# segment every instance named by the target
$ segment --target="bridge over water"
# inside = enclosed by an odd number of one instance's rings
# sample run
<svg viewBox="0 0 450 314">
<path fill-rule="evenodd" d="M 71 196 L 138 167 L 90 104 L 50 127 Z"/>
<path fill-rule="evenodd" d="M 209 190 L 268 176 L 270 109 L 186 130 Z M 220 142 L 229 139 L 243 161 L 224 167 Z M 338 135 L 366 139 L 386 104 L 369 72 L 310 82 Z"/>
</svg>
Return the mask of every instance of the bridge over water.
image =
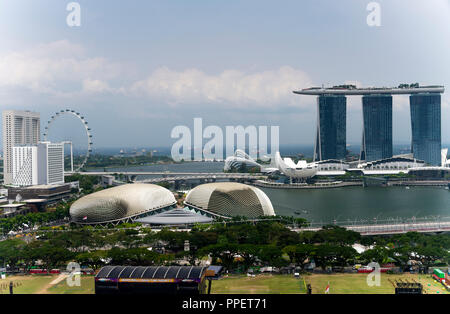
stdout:
<svg viewBox="0 0 450 314">
<path fill-rule="evenodd" d="M 205 180 L 214 179 L 212 180 L 221 179 L 247 180 L 256 180 L 262 176 L 247 175 L 243 174 L 220 174 L 216 175 L 206 174 L 189 174 L 187 175 L 182 175 L 167 177 L 162 177 L 152 178 L 139 180 L 136 182 L 145 183 L 154 183 L 166 181 L 177 181 L 194 180 L 198 179 L 199 180 Z"/>
<path fill-rule="evenodd" d="M 157 172 L 135 171 L 113 171 L 109 172 L 79 172 L 83 175 L 100 176 L 110 175 L 112 176 L 120 174 L 127 177 L 132 178 L 136 178 L 139 176 L 155 176 L 152 178 L 147 178 L 133 181 L 144 183 L 156 183 L 166 181 L 174 181 L 197 180 L 221 179 L 250 180 L 254 180 L 268 177 L 267 175 L 261 174 L 237 173 L 209 172 L 210 173 L 202 172 Z M 68 172 L 67 175 L 71 175 Z"/>
<path fill-rule="evenodd" d="M 443 217 L 445 218 L 433 219 L 422 219 L 418 220 L 412 219 L 402 222 L 363 224 L 348 224 L 350 225 L 339 224 L 339 226 L 359 233 L 362 235 L 380 235 L 403 234 L 409 232 L 429 233 L 450 232 L 450 217 Z M 307 231 L 319 231 L 322 227 L 316 226 L 318 227 L 295 228 L 294 231 L 302 232 Z"/>
</svg>

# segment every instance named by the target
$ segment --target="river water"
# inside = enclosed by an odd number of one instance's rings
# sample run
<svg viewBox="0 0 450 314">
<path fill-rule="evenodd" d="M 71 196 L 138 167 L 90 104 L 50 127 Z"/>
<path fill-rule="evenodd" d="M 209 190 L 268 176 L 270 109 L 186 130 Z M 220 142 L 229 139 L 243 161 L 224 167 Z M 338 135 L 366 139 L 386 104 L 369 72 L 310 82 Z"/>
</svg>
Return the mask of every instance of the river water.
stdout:
<svg viewBox="0 0 450 314">
<path fill-rule="evenodd" d="M 306 190 L 298 189 L 279 189 L 261 188 L 269 197 L 277 214 L 282 215 L 306 218 L 309 222 L 324 223 L 330 223 L 334 221 L 345 223 L 364 220 L 373 222 L 375 217 L 378 221 L 401 218 L 422 217 L 443 216 L 450 217 L 450 191 L 442 187 L 411 187 L 407 189 L 403 187 L 344 187 L 340 188 Z M 159 172 L 163 171 L 178 172 L 223 172 L 223 162 L 188 162 L 176 164 L 140 166 L 124 168 L 108 168 L 108 171 L 150 171 Z M 144 178 L 150 176 L 141 176 L 138 178 Z M 96 169 L 102 171 L 104 169 Z"/>
<path fill-rule="evenodd" d="M 329 223 L 335 220 L 339 222 L 349 222 L 365 220 L 372 222 L 374 218 L 380 221 L 401 218 L 441 216 L 450 216 L 450 191 L 442 187 L 411 187 L 407 189 L 403 187 L 344 187 L 342 188 L 320 189 L 294 189 L 272 189 L 266 188 L 262 189 L 271 200 L 277 214 L 306 218 L 309 222 L 316 222 Z"/>
</svg>

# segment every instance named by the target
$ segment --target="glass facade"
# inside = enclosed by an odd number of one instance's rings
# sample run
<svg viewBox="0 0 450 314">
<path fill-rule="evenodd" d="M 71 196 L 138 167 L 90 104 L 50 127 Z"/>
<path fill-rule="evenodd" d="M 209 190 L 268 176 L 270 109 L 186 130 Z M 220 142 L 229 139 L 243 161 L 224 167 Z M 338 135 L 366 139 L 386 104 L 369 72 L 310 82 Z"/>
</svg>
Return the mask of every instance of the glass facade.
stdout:
<svg viewBox="0 0 450 314">
<path fill-rule="evenodd" d="M 416 158 L 422 160 L 431 165 L 440 166 L 441 162 L 441 95 L 437 93 L 430 93 L 426 94 L 414 94 L 410 96 L 410 111 L 411 115 L 412 143 L 411 150 L 415 159 Z"/>
<path fill-rule="evenodd" d="M 346 155 L 346 97 L 341 95 L 322 95 L 317 98 L 318 104 L 318 115 L 316 141 L 315 145 L 314 158 L 316 160 L 339 159 L 345 159 Z"/>
<path fill-rule="evenodd" d="M 361 154 L 360 159 L 367 161 L 373 161 L 392 157 L 393 151 L 392 128 L 392 95 L 366 95 L 362 97 L 363 113 L 363 134 Z"/>
</svg>

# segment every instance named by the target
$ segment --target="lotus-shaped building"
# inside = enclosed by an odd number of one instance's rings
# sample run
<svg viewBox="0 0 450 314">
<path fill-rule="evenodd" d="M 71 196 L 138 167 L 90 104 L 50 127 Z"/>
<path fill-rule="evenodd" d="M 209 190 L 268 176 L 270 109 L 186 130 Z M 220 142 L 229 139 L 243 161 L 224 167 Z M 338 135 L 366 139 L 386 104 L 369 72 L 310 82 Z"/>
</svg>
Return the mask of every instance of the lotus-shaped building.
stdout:
<svg viewBox="0 0 450 314">
<path fill-rule="evenodd" d="M 296 165 L 291 158 L 282 158 L 278 151 L 275 156 L 275 163 L 281 173 L 282 173 L 288 177 L 298 179 L 304 179 L 309 178 L 315 176 L 318 170 L 318 166 L 317 163 L 308 163 L 304 160 L 300 160 Z"/>
</svg>

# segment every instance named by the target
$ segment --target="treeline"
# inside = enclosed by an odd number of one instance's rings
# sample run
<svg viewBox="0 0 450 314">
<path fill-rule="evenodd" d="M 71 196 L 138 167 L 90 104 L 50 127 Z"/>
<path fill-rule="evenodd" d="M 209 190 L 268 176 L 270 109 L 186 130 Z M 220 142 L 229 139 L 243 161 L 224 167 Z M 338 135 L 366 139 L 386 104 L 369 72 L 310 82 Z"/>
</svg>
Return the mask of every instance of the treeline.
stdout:
<svg viewBox="0 0 450 314">
<path fill-rule="evenodd" d="M 49 223 L 63 219 L 69 216 L 69 209 L 72 202 L 70 201 L 66 203 L 59 203 L 56 207 L 47 209 L 47 212 L 42 212 L 30 213 L 23 215 L 19 215 L 12 217 L 4 218 L 0 218 L 0 230 L 3 235 L 8 233 L 11 231 L 19 231 L 32 228 L 36 226 L 40 226 Z"/>
<path fill-rule="evenodd" d="M 96 154 L 90 156 L 85 164 L 85 168 L 113 167 L 134 166 L 150 164 L 161 162 L 172 162 L 173 160 L 168 156 L 151 156 L 150 154 L 135 156 L 116 156 Z M 84 159 L 84 156 L 74 156 L 74 165 L 81 164 Z M 67 161 L 66 164 L 70 164 L 69 156 L 66 156 Z"/>
<path fill-rule="evenodd" d="M 189 232 L 172 231 L 165 228 L 159 232 L 153 232 L 147 228 L 137 228 L 97 229 L 86 227 L 74 230 L 58 232 L 42 232 L 37 240 L 26 243 L 17 239 L 0 242 L 0 263 L 5 263 L 12 267 L 30 267 L 40 259 L 46 268 L 63 267 L 70 261 L 76 261 L 82 265 L 98 268 L 104 265 L 174 265 L 182 260 L 187 261 L 192 265 L 199 264 L 201 260 L 212 258 L 212 264 L 225 266 L 230 271 L 237 270 L 244 271 L 253 266 L 271 266 L 280 267 L 294 264 L 302 269 L 313 259 L 317 267 L 349 266 L 358 263 L 365 264 L 374 261 L 380 264 L 393 263 L 404 269 L 410 260 L 415 260 L 426 266 L 449 264 L 450 234 L 432 235 L 413 233 L 388 237 L 362 237 L 358 233 L 334 226 L 328 226 L 317 232 L 295 232 L 278 222 L 268 221 L 256 223 L 245 223 L 230 225 L 214 224 L 195 227 Z M 360 254 L 351 246 L 356 243 L 372 247 Z M 189 250 L 185 251 L 185 243 L 189 243 Z M 124 227 L 136 227 L 131 224 Z"/>
<path fill-rule="evenodd" d="M 79 186 L 81 190 L 82 194 L 86 195 L 91 193 L 95 191 L 96 185 L 100 184 L 101 180 L 100 176 L 83 175 L 75 173 L 77 174 L 70 175 L 65 177 L 65 181 L 66 183 L 70 182 L 79 181 Z"/>
</svg>

